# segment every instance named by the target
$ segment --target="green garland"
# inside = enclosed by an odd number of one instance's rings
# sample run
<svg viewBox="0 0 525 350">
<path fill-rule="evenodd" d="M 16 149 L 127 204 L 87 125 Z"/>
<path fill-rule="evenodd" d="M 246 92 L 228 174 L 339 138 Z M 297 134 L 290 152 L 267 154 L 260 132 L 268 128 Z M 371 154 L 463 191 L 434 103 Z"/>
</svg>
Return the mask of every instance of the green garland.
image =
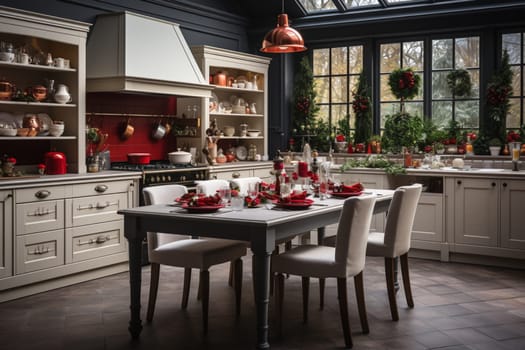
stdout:
<svg viewBox="0 0 525 350">
<path fill-rule="evenodd" d="M 472 86 L 470 75 L 468 71 L 463 69 L 457 69 L 459 70 L 454 70 L 450 72 L 447 76 L 447 84 L 454 96 L 458 97 L 469 96 L 471 92 Z"/>
<path fill-rule="evenodd" d="M 411 68 L 406 69 L 398 69 L 393 71 L 389 76 L 388 84 L 392 92 L 397 99 L 413 99 L 418 93 L 420 85 L 421 79 L 419 75 L 415 74 Z"/>
</svg>

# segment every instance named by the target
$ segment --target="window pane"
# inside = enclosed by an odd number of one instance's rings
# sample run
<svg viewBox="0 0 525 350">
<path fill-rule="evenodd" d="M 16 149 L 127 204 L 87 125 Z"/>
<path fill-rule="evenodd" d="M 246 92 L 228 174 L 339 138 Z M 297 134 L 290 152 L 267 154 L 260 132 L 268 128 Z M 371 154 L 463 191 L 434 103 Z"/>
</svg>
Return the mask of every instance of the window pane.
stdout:
<svg viewBox="0 0 525 350">
<path fill-rule="evenodd" d="M 411 115 L 414 116 L 418 116 L 420 117 L 424 115 L 423 108 L 423 103 L 421 102 L 405 102 L 405 111 Z"/>
<path fill-rule="evenodd" d="M 331 51 L 331 70 L 332 68 L 331 74 L 346 74 L 347 72 L 347 62 L 348 64 L 347 57 L 347 47 L 343 47 L 339 48 L 332 48 Z"/>
<path fill-rule="evenodd" d="M 422 73 L 416 73 L 420 78 L 420 87 L 418 93 L 414 98 L 416 100 L 423 100 L 424 92 L 424 78 Z"/>
<path fill-rule="evenodd" d="M 330 50 L 328 49 L 316 49 L 313 53 L 313 74 L 316 75 L 328 75 L 329 73 L 329 60 Z"/>
<path fill-rule="evenodd" d="M 452 39 L 445 39 L 443 40 L 433 40 L 432 45 L 432 68 L 435 69 L 446 68 L 450 69 L 453 68 L 452 61 L 453 43 Z"/>
<path fill-rule="evenodd" d="M 508 128 L 519 128 L 521 124 L 520 121 L 521 110 L 520 105 L 520 99 L 518 98 L 514 98 L 510 99 L 510 108 L 508 114 L 507 113 L 506 126 Z"/>
<path fill-rule="evenodd" d="M 432 99 L 438 99 L 451 98 L 452 94 L 447 84 L 447 76 L 450 71 L 440 71 L 432 73 Z"/>
<path fill-rule="evenodd" d="M 380 128 L 383 129 L 386 116 L 394 114 L 399 112 L 400 111 L 400 107 L 399 103 L 395 102 L 397 103 L 381 103 L 380 108 Z"/>
<path fill-rule="evenodd" d="M 382 44 L 380 48 L 381 54 L 380 52 L 381 57 L 380 70 L 381 73 L 388 73 L 400 67 L 400 51 L 401 47 L 399 43 L 393 44 Z"/>
<path fill-rule="evenodd" d="M 455 108 L 455 120 L 459 122 L 462 128 L 479 128 L 479 103 L 476 99 L 476 101 L 456 101 Z"/>
<path fill-rule="evenodd" d="M 380 97 L 381 101 L 392 101 L 396 100 L 395 96 L 392 93 L 390 88 L 388 84 L 389 76 L 390 75 L 385 74 L 380 76 Z"/>
<path fill-rule="evenodd" d="M 346 76 L 342 77 L 340 76 L 336 76 L 338 77 L 332 77 L 331 79 L 332 83 L 331 90 L 332 94 L 330 102 L 335 103 L 347 102 L 347 93 L 348 91 L 347 80 Z"/>
<path fill-rule="evenodd" d="M 363 67 L 363 47 L 361 46 L 350 46 L 349 49 L 349 68 L 350 72 L 348 73 L 358 74 L 362 71 Z"/>
<path fill-rule="evenodd" d="M 518 96 L 520 95 L 521 85 L 520 87 L 521 79 L 521 70 L 519 66 L 512 66 L 511 69 L 513 73 L 512 90 L 513 88 L 513 96 Z"/>
<path fill-rule="evenodd" d="M 417 41 L 415 42 L 407 42 L 403 43 L 403 67 L 408 68 L 412 68 L 417 71 L 423 71 L 423 54 L 424 50 L 422 41 Z"/>
<path fill-rule="evenodd" d="M 317 116 L 317 119 L 323 120 L 324 122 L 328 123 L 329 119 L 329 105 L 320 105 L 319 108 L 319 112 Z"/>
<path fill-rule="evenodd" d="M 299 1 L 304 7 L 307 12 L 315 12 L 331 10 L 337 9 L 332 0 L 299 0 Z"/>
<path fill-rule="evenodd" d="M 479 37 L 471 37 L 469 38 L 460 38 L 456 39 L 456 68 L 475 68 L 479 67 Z"/>
<path fill-rule="evenodd" d="M 343 2 L 347 8 L 352 8 L 364 6 L 379 5 L 379 4 L 378 0 L 343 0 Z"/>
<path fill-rule="evenodd" d="M 511 34 L 506 34 L 502 35 L 502 49 L 507 51 L 509 55 L 509 64 L 521 64 L 521 33 L 513 33 Z"/>
<path fill-rule="evenodd" d="M 316 94 L 317 94 L 316 101 L 318 103 L 329 103 L 329 90 L 330 92 L 329 85 L 329 78 L 314 78 L 314 82 Z"/>
<path fill-rule="evenodd" d="M 480 82 L 479 69 L 475 69 L 477 70 L 469 70 L 469 72 L 471 79 L 472 86 L 470 98 L 475 98 L 479 99 L 480 95 Z"/>
<path fill-rule="evenodd" d="M 347 113 L 347 105 L 345 104 L 336 104 L 338 105 L 333 105 L 331 106 L 332 114 L 332 127 L 336 127 L 338 125 L 338 121 L 341 119 L 345 118 L 345 117 Z"/>
<path fill-rule="evenodd" d="M 446 128 L 449 122 L 452 118 L 452 102 L 448 101 L 433 101 L 432 106 L 432 119 L 436 126 L 440 128 Z"/>
</svg>

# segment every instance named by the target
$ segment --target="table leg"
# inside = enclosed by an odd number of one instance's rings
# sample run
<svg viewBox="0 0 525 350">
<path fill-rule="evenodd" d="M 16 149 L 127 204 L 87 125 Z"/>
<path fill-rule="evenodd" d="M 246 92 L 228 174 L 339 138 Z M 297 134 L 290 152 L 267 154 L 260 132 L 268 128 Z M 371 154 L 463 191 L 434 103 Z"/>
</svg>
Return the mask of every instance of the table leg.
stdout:
<svg viewBox="0 0 525 350">
<path fill-rule="evenodd" d="M 324 226 L 322 227 L 317 228 L 317 237 L 318 245 L 323 245 L 323 243 L 325 235 L 325 228 Z"/>
<path fill-rule="evenodd" d="M 139 234 L 136 233 L 136 219 L 125 217 L 125 230 L 128 241 L 129 248 L 129 263 L 130 285 L 130 307 L 131 317 L 128 329 L 131 334 L 133 339 L 138 339 L 142 330 L 142 322 L 140 318 L 141 300 L 141 265 L 142 245 L 143 237 Z"/>
<path fill-rule="evenodd" d="M 254 277 L 255 281 L 255 294 L 257 318 L 257 349 L 269 349 L 270 347 L 268 340 L 268 332 L 269 328 L 268 324 L 269 304 L 269 292 L 270 266 L 271 254 L 266 252 L 255 252 L 253 257 L 256 268 Z"/>
</svg>

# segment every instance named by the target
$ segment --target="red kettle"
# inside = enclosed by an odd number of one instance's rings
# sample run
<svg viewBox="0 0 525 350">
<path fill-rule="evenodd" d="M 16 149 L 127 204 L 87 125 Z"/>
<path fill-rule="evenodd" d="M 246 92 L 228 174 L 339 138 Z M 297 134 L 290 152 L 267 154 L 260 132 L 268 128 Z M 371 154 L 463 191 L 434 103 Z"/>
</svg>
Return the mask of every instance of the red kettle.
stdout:
<svg viewBox="0 0 525 350">
<path fill-rule="evenodd" d="M 66 158 L 64 153 L 60 152 L 47 152 L 45 155 L 46 174 L 51 175 L 66 174 Z"/>
</svg>

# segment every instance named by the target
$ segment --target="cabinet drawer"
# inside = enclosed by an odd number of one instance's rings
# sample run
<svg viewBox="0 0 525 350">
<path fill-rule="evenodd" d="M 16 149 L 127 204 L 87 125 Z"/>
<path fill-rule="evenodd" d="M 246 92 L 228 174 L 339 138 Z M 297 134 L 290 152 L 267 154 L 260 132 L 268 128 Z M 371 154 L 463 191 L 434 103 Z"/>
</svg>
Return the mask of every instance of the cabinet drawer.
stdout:
<svg viewBox="0 0 525 350">
<path fill-rule="evenodd" d="M 67 215 L 68 219 L 67 227 L 71 227 L 94 224 L 107 221 L 122 220 L 122 216 L 116 213 L 118 210 L 128 208 L 128 193 L 119 193 L 117 194 L 112 194 L 69 199 L 66 200 L 68 211 L 71 210 L 71 215 Z"/>
<path fill-rule="evenodd" d="M 234 178 L 251 177 L 252 175 L 252 171 L 250 170 L 232 170 L 230 171 L 214 173 L 210 174 L 210 178 L 213 179 L 221 179 L 228 180 Z"/>
<path fill-rule="evenodd" d="M 126 250 L 126 244 L 123 232 L 123 220 L 66 229 L 66 259 L 67 263 L 82 261 L 108 255 L 125 252 Z"/>
<path fill-rule="evenodd" d="M 129 192 L 128 191 L 132 182 L 131 181 L 124 180 L 120 181 L 108 181 L 97 183 L 92 183 L 77 185 L 73 186 L 73 197 L 89 196 L 109 194 L 125 192 Z"/>
<path fill-rule="evenodd" d="M 21 274 L 53 267 L 64 264 L 64 230 L 56 230 L 47 232 L 18 236 L 16 239 L 16 264 L 15 268 L 16 274 Z"/>
<path fill-rule="evenodd" d="M 46 187 L 42 187 L 21 189 L 16 190 L 15 193 L 16 203 L 20 203 L 51 200 L 60 199 L 64 198 L 66 194 L 66 186 L 50 186 Z"/>
<path fill-rule="evenodd" d="M 270 167 L 262 169 L 254 169 L 254 176 L 257 177 L 261 178 L 262 180 L 267 181 L 272 179 L 275 177 L 269 172 L 273 169 Z"/>
<path fill-rule="evenodd" d="M 64 199 L 56 200 L 19 204 L 16 205 L 16 234 L 21 235 L 38 232 L 60 229 L 64 229 Z"/>
</svg>

